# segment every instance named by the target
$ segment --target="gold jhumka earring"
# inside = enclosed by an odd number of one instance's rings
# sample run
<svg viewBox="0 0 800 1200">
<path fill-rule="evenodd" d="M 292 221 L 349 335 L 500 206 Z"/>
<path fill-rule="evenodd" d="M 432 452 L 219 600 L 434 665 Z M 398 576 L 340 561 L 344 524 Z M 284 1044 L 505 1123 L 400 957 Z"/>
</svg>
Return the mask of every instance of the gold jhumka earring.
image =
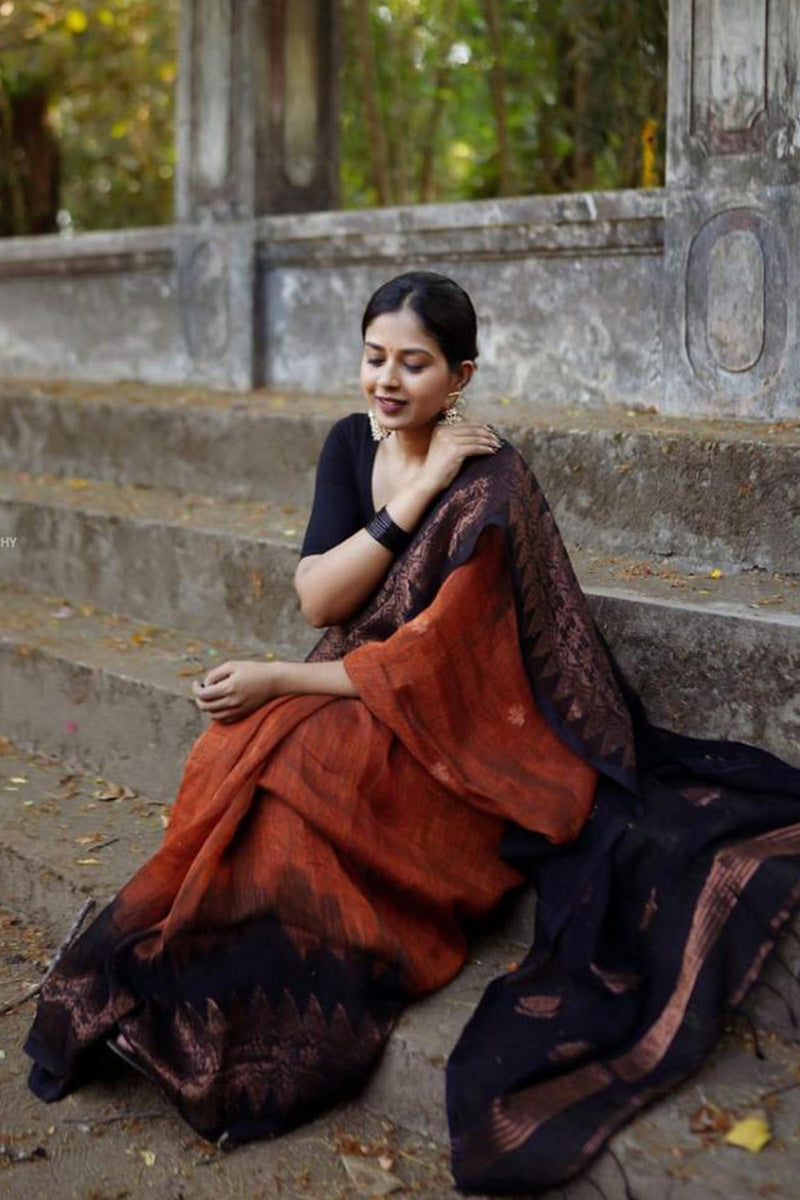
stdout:
<svg viewBox="0 0 800 1200">
<path fill-rule="evenodd" d="M 373 440 L 380 441 L 388 437 L 392 431 L 380 424 L 372 408 L 368 409 L 368 417 Z"/>
<path fill-rule="evenodd" d="M 447 394 L 447 399 L 453 401 L 443 411 L 439 419 L 441 423 L 452 425 L 464 420 L 463 409 L 464 400 L 462 388 Z M 375 414 L 372 408 L 368 408 L 368 416 L 372 438 L 379 442 L 390 436 L 392 431 L 381 424 Z"/>
<path fill-rule="evenodd" d="M 443 424 L 455 424 L 465 419 L 463 412 L 463 407 L 464 401 L 462 388 L 448 394 L 448 399 L 454 398 L 452 402 L 444 411 L 442 415 L 439 419 Z"/>
</svg>

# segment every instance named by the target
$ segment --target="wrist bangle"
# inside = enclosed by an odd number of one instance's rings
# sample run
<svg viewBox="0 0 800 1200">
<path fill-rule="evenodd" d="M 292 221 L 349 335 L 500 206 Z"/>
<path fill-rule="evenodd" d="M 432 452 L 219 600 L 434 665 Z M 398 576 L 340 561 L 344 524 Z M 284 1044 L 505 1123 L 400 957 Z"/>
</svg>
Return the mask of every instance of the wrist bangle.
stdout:
<svg viewBox="0 0 800 1200">
<path fill-rule="evenodd" d="M 412 540 L 413 534 L 403 529 L 392 520 L 384 505 L 366 526 L 366 531 L 377 541 L 395 554 L 401 553 Z"/>
</svg>

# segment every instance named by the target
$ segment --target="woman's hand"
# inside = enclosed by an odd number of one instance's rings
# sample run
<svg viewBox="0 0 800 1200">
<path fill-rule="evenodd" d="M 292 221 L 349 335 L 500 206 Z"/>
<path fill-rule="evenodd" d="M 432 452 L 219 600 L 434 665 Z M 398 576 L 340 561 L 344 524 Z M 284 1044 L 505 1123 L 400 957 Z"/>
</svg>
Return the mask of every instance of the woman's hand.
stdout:
<svg viewBox="0 0 800 1200">
<path fill-rule="evenodd" d="M 456 476 L 465 458 L 472 455 L 494 453 L 502 444 L 501 440 L 485 423 L 463 421 L 456 424 L 437 423 L 433 431 L 423 471 L 425 480 L 435 492 L 443 491 Z"/>
<path fill-rule="evenodd" d="M 206 675 L 204 685 L 195 679 L 191 684 L 197 706 L 214 719 L 222 723 L 229 723 L 240 719 L 281 693 L 278 681 L 280 664 L 276 662 L 228 661 L 212 668 Z"/>
</svg>

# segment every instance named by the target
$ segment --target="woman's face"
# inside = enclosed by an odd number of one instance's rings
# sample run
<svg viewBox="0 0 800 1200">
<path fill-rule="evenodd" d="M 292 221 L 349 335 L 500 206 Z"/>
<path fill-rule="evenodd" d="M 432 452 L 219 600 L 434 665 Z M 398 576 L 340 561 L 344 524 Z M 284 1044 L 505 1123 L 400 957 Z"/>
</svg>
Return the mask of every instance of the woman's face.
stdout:
<svg viewBox="0 0 800 1200">
<path fill-rule="evenodd" d="M 462 371 L 452 371 L 436 342 L 425 331 L 415 313 L 408 307 L 394 312 L 381 314 L 370 323 L 365 334 L 360 376 L 363 394 L 381 424 L 392 430 L 416 428 L 434 421 L 451 402 L 447 395 L 468 379 L 471 371 L 462 365 Z"/>
</svg>

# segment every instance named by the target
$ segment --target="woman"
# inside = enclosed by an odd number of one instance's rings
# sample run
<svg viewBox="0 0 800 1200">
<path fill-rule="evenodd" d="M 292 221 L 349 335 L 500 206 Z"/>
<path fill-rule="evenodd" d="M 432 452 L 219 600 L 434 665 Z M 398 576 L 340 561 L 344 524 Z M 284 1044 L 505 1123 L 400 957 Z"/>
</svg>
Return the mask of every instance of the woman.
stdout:
<svg viewBox="0 0 800 1200">
<path fill-rule="evenodd" d="M 583 1169 L 631 1113 L 696 1068 L 718 1037 L 725 1008 L 741 1002 L 800 897 L 800 772 L 753 746 L 682 737 L 652 726 L 595 625 L 542 492 L 521 456 L 487 426 L 461 418 L 457 404 L 476 367 L 476 321 L 470 298 L 455 282 L 433 272 L 410 272 L 379 287 L 364 312 L 361 384 L 368 410 L 335 423 L 321 453 L 313 508 L 295 578 L 302 608 L 312 625 L 330 627 L 304 663 L 227 662 L 210 671 L 194 696 L 213 721 L 191 748 L 162 846 L 65 954 L 44 988 L 25 1050 L 34 1058 L 29 1085 L 44 1100 L 58 1099 L 99 1066 L 97 1050 L 106 1044 L 156 1081 L 200 1134 L 235 1142 L 280 1133 L 358 1089 L 376 1061 L 405 1002 L 446 984 L 466 960 L 466 926 L 527 880 L 537 883 L 539 901 L 535 941 L 521 967 L 490 985 L 448 1060 L 447 1095 L 455 1181 L 462 1191 L 516 1192 L 560 1184 Z"/>
</svg>

